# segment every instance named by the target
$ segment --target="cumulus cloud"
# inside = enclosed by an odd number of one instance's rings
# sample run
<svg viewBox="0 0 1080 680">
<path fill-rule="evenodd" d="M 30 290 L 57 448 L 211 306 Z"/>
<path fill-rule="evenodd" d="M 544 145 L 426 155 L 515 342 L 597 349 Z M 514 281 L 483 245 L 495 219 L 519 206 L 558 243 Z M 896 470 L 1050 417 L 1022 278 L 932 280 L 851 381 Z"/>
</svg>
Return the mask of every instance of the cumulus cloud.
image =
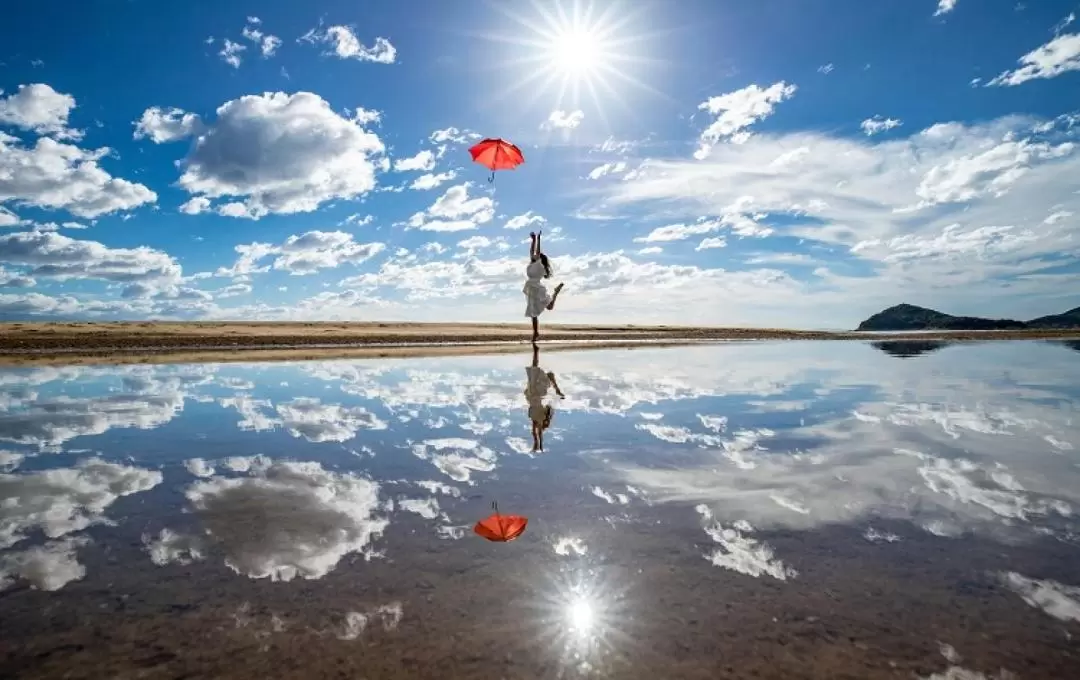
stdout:
<svg viewBox="0 0 1080 680">
<path fill-rule="evenodd" d="M 569 111 L 555 110 L 549 116 L 541 125 L 541 129 L 550 130 L 562 129 L 563 130 L 571 130 L 580 126 L 584 118 L 584 112 L 580 110 Z"/>
<path fill-rule="evenodd" d="M 1080 70 L 1080 33 L 1058 35 L 1045 44 L 1024 55 L 1019 59 L 1020 67 L 1014 70 L 1004 72 L 988 82 L 985 86 L 1017 86 L 1032 80 L 1053 78 L 1066 73 Z"/>
<path fill-rule="evenodd" d="M 179 186 L 194 195 L 207 199 L 226 197 L 241 198 L 232 214 L 257 218 L 272 213 L 288 214 L 315 211 L 322 203 L 336 198 L 349 199 L 365 194 L 375 188 L 376 158 L 382 155 L 384 147 L 378 136 L 333 111 L 327 102 L 314 93 L 300 92 L 292 95 L 278 92 L 246 96 L 228 102 L 217 108 L 217 117 L 196 138 L 191 151 L 183 161 Z"/>
<path fill-rule="evenodd" d="M 715 117 L 715 121 L 700 135 L 700 146 L 693 156 L 699 160 L 706 159 L 715 145 L 725 139 L 737 144 L 747 141 L 751 135 L 746 128 L 773 114 L 776 104 L 791 98 L 796 92 L 796 86 L 780 81 L 766 88 L 752 84 L 740 90 L 712 97 L 698 106 L 699 110 L 703 110 Z"/>
<path fill-rule="evenodd" d="M 68 119 L 71 112 L 76 106 L 75 98 L 69 94 L 59 93 L 47 84 L 37 83 L 28 85 L 20 85 L 16 92 L 4 97 L 0 89 L 0 125 L 7 125 L 35 132 L 40 135 L 49 135 L 59 139 L 80 140 L 84 132 L 68 128 Z"/>
<path fill-rule="evenodd" d="M 412 157 L 395 160 L 393 167 L 397 172 L 413 171 L 431 171 L 435 166 L 435 157 L 434 152 L 427 150 L 423 150 Z"/>
<path fill-rule="evenodd" d="M 469 198 L 468 191 L 472 184 L 468 182 L 460 185 L 452 186 L 431 205 L 427 210 L 416 213 L 406 223 L 407 227 L 428 231 L 458 231 L 474 229 L 480 225 L 491 221 L 494 217 L 494 201 L 489 197 Z"/>
<path fill-rule="evenodd" d="M 33 146 L 26 146 L 16 138 L 0 132 L 0 203 L 11 201 L 41 208 L 66 210 L 79 217 L 92 218 L 119 211 L 130 210 L 157 200 L 157 195 L 146 186 L 113 177 L 98 165 L 111 151 L 106 147 L 89 151 L 45 137 L 38 138 Z"/>
<path fill-rule="evenodd" d="M 379 484 L 351 473 L 336 473 L 325 470 L 316 462 L 277 462 L 253 476 L 241 478 L 214 478 L 194 483 L 186 493 L 210 538 L 225 555 L 225 564 L 238 573 L 255 579 L 268 578 L 274 581 L 289 581 L 294 578 L 317 579 L 331 572 L 345 555 L 363 552 L 387 526 L 388 521 L 375 515 L 379 505 Z"/>
<path fill-rule="evenodd" d="M 383 64 L 393 64 L 396 60 L 397 52 L 395 47 L 385 37 L 377 37 L 374 44 L 370 47 L 363 45 L 350 27 L 341 25 L 334 25 L 323 29 L 319 28 L 310 30 L 297 41 L 308 42 L 312 44 L 324 43 L 330 46 L 330 50 L 323 53 L 342 59 L 352 59 Z"/>
<path fill-rule="evenodd" d="M 63 280 L 86 278 L 127 284 L 140 283 L 152 285 L 158 288 L 176 286 L 181 278 L 181 266 L 167 253 L 146 247 L 132 248 L 111 248 L 95 241 L 74 239 L 55 232 L 32 231 L 12 233 L 0 237 L 0 262 L 30 267 L 29 275 Z"/>
<path fill-rule="evenodd" d="M 866 135 L 871 136 L 879 133 L 888 131 L 900 126 L 902 123 L 900 120 L 891 118 L 884 118 L 878 114 L 873 117 L 863 120 L 860 126 Z"/>
<path fill-rule="evenodd" d="M 277 412 L 281 419 L 281 424 L 292 436 L 314 442 L 343 442 L 355 438 L 361 429 L 374 430 L 384 430 L 388 427 L 387 423 L 362 407 L 347 407 L 336 404 L 324 404 L 319 399 L 309 398 L 299 398 L 277 406 Z"/>
<path fill-rule="evenodd" d="M 454 180 L 457 175 L 456 171 L 452 170 L 434 174 L 430 173 L 422 175 L 414 180 L 410 185 L 410 189 L 419 190 L 428 190 L 436 188 L 446 182 Z"/>
<path fill-rule="evenodd" d="M 139 120 L 134 123 L 135 127 L 134 138 L 139 139 L 147 138 L 158 144 L 180 140 L 198 134 L 202 128 L 202 120 L 195 114 L 189 113 L 174 107 L 166 109 L 159 107 L 151 107 L 146 109 Z"/>
<path fill-rule="evenodd" d="M 335 268 L 347 263 L 358 264 L 365 262 L 384 250 L 385 245 L 379 242 L 369 243 L 358 243 L 352 234 L 341 231 L 311 231 L 303 234 L 290 236 L 282 243 L 277 245 L 264 243 L 238 244 L 234 249 L 240 256 L 232 267 L 218 269 L 217 276 L 243 277 L 255 273 L 263 273 L 271 269 L 287 271 L 293 275 L 311 275 L 322 269 Z M 275 258 L 268 264 L 259 264 L 264 260 L 271 257 Z"/>
<path fill-rule="evenodd" d="M 503 228 L 516 230 L 535 225 L 541 227 L 548 221 L 542 216 L 534 214 L 531 210 L 521 215 L 516 216 L 508 220 Z"/>
</svg>

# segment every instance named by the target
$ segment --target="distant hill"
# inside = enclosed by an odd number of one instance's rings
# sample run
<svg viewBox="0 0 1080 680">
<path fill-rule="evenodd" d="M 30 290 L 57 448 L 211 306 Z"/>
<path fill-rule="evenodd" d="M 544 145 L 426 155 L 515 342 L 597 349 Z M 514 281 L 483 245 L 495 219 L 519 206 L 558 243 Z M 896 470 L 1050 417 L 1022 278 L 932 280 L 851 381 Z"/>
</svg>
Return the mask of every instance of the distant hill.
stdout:
<svg viewBox="0 0 1080 680">
<path fill-rule="evenodd" d="M 882 311 L 866 319 L 857 327 L 856 331 L 972 330 L 1070 329 L 1080 329 L 1080 306 L 1061 314 L 1041 317 L 1027 322 L 1008 319 L 990 319 L 975 317 L 954 316 L 930 309 L 908 304 L 900 304 Z"/>
</svg>

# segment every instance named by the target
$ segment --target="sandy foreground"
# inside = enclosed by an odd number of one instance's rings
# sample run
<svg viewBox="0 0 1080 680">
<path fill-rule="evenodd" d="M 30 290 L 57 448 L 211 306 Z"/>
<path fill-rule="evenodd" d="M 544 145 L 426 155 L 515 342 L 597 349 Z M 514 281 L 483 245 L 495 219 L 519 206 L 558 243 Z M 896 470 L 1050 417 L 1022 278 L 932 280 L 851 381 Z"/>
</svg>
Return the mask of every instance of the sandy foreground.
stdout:
<svg viewBox="0 0 1080 680">
<path fill-rule="evenodd" d="M 407 356 L 524 351 L 532 332 L 525 324 L 508 324 L 263 322 L 76 322 L 72 323 L 0 323 L 0 365 L 101 362 L 112 363 L 178 361 L 290 360 L 338 357 Z M 616 325 L 550 325 L 541 327 L 541 342 L 556 342 L 564 348 L 628 346 L 642 344 L 714 341 L 789 340 L 987 340 L 1080 338 L 1080 331 L 985 331 L 891 334 L 887 336 L 853 332 L 804 331 L 779 329 Z"/>
</svg>

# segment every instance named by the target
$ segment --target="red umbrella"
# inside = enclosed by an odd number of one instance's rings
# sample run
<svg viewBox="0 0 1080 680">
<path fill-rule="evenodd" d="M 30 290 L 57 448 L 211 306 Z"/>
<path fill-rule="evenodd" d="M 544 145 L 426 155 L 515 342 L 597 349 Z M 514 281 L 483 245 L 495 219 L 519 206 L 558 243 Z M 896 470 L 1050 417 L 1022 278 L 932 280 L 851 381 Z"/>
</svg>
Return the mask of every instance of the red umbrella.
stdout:
<svg viewBox="0 0 1080 680">
<path fill-rule="evenodd" d="M 505 542 L 511 541 L 519 537 L 524 531 L 528 521 L 527 517 L 515 515 L 502 515 L 498 513 L 497 503 L 493 503 L 494 514 L 478 522 L 474 527 L 474 532 L 490 541 Z"/>
<path fill-rule="evenodd" d="M 477 143 L 469 149 L 473 161 L 489 169 L 493 172 L 488 182 L 494 181 L 494 171 L 499 170 L 510 170 L 525 162 L 523 154 L 517 146 L 507 141 L 500 139 L 487 138 Z"/>
</svg>

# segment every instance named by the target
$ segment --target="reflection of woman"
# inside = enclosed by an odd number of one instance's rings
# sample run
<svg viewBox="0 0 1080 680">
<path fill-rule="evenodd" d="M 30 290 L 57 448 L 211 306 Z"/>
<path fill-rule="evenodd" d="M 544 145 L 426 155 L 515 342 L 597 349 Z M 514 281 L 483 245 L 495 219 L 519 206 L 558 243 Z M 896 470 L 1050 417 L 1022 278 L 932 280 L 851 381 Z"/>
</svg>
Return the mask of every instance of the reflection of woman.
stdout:
<svg viewBox="0 0 1080 680">
<path fill-rule="evenodd" d="M 538 366 L 539 354 L 539 347 L 534 344 L 532 366 L 526 367 L 527 383 L 524 391 L 528 404 L 528 412 L 531 423 L 531 428 L 533 440 L 533 451 L 543 451 L 543 432 L 550 426 L 553 414 L 553 410 L 550 404 L 545 404 L 543 399 L 547 396 L 549 388 L 554 388 L 555 393 L 561 398 L 565 398 L 557 383 L 554 373 L 550 372 L 545 372 Z"/>
</svg>

